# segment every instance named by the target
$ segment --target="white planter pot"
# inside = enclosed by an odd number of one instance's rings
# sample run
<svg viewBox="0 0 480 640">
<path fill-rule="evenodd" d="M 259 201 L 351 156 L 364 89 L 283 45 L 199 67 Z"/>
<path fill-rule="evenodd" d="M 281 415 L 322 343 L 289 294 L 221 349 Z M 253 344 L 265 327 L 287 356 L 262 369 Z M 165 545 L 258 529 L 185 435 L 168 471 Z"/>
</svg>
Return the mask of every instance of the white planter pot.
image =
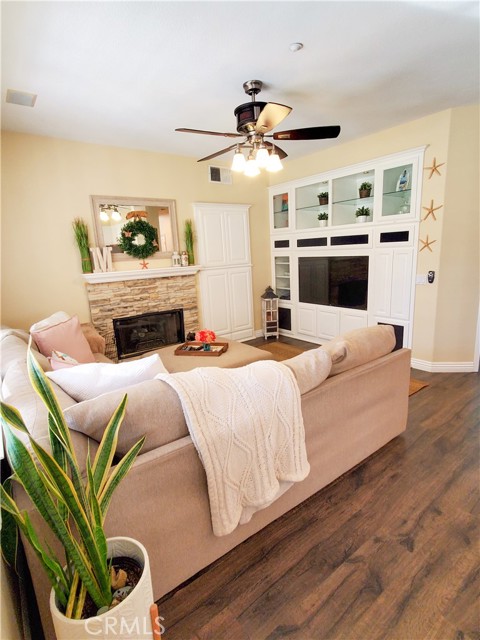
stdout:
<svg viewBox="0 0 480 640">
<path fill-rule="evenodd" d="M 50 596 L 50 608 L 57 640 L 152 640 L 153 634 L 150 619 L 150 605 L 154 603 L 149 560 L 145 547 L 136 540 L 125 537 L 115 537 L 107 540 L 109 557 L 127 556 L 136 560 L 142 565 L 143 571 L 140 580 L 131 593 L 119 604 L 110 610 L 98 616 L 83 620 L 73 620 L 66 617 L 59 611 L 53 589 Z"/>
<path fill-rule="evenodd" d="M 319 223 L 319 227 L 326 227 L 328 222 L 327 220 L 319 220 L 318 223 Z"/>
<path fill-rule="evenodd" d="M 356 222 L 359 223 L 364 223 L 368 221 L 369 220 L 369 216 L 357 216 L 356 218 Z"/>
</svg>

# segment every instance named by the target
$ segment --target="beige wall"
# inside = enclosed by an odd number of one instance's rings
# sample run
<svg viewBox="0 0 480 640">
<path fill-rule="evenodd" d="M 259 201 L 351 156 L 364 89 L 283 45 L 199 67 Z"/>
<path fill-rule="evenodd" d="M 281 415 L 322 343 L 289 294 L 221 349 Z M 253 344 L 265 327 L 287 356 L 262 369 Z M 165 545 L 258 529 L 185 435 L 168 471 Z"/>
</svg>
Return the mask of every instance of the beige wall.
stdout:
<svg viewBox="0 0 480 640">
<path fill-rule="evenodd" d="M 451 116 L 448 157 L 448 170 L 446 174 L 445 198 L 442 241 L 439 270 L 439 284 L 435 330 L 435 343 L 433 361 L 442 362 L 450 360 L 453 353 L 457 362 L 469 362 L 472 358 L 472 346 L 476 332 L 479 298 L 479 268 L 480 223 L 479 206 L 480 201 L 479 182 L 479 143 L 480 137 L 479 124 L 480 120 L 478 108 L 466 107 L 453 110 Z"/>
<path fill-rule="evenodd" d="M 261 328 L 260 296 L 270 281 L 270 267 L 268 251 L 268 201 L 265 176 L 253 180 L 235 175 L 233 185 L 217 185 L 208 182 L 208 163 L 198 164 L 195 159 L 7 132 L 2 133 L 2 319 L 3 324 L 27 328 L 35 321 L 61 309 L 79 316 L 82 322 L 89 320 L 89 309 L 80 267 L 80 260 L 71 225 L 74 217 L 82 217 L 89 223 L 93 245 L 93 229 L 90 195 L 133 196 L 176 199 L 179 232 L 183 249 L 183 221 L 193 216 L 192 203 L 196 201 L 243 203 L 251 204 L 250 219 L 255 311 L 255 326 Z M 165 262 L 148 261 L 151 267 L 165 266 Z M 125 263 L 119 263 L 118 269 L 125 269 Z M 139 261 L 132 261 L 133 269 Z"/>
<path fill-rule="evenodd" d="M 479 294 L 479 131 L 479 105 L 445 111 L 411 122 L 286 163 L 284 171 L 270 178 L 270 184 L 276 184 L 401 151 L 426 145 L 425 166 L 431 166 L 435 156 L 437 163 L 446 163 L 439 169 L 441 176 L 435 174 L 429 179 L 430 171 L 424 171 L 422 194 L 422 206 L 429 206 L 433 199 L 435 206 L 443 205 L 436 213 L 436 222 L 431 216 L 420 224 L 419 238 L 433 240 L 432 253 L 427 249 L 420 251 L 418 256 L 417 273 L 426 274 L 428 270 L 436 271 L 436 279 L 433 285 L 421 285 L 416 288 L 413 349 L 413 358 L 430 363 L 473 363 Z M 427 213 L 422 208 L 422 218 Z"/>
</svg>

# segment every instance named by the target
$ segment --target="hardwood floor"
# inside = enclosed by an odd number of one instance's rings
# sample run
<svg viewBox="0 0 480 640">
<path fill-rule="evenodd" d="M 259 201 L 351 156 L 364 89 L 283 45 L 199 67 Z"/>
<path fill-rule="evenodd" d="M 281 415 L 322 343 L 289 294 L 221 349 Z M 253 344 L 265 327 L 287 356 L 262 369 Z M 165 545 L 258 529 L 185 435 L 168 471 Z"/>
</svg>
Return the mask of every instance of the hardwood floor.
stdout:
<svg viewBox="0 0 480 640">
<path fill-rule="evenodd" d="M 434 374 L 413 370 L 412 375 L 430 385 L 411 397 L 408 430 L 362 464 L 248 540 L 158 603 L 166 627 L 165 640 L 271 640 L 285 638 L 300 640 L 480 640 L 479 476 L 479 374 Z"/>
</svg>

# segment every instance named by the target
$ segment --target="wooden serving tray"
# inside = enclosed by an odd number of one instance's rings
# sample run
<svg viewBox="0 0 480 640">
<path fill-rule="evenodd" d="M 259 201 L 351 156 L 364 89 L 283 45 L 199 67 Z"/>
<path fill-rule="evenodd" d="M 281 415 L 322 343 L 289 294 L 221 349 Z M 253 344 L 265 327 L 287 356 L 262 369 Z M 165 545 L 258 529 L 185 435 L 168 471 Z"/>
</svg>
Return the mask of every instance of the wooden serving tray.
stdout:
<svg viewBox="0 0 480 640">
<path fill-rule="evenodd" d="M 228 350 L 228 343 L 222 342 L 215 342 L 211 343 L 211 351 L 203 351 L 203 342 L 192 341 L 183 343 L 176 348 L 173 355 L 188 356 L 212 356 L 217 357 Z"/>
</svg>

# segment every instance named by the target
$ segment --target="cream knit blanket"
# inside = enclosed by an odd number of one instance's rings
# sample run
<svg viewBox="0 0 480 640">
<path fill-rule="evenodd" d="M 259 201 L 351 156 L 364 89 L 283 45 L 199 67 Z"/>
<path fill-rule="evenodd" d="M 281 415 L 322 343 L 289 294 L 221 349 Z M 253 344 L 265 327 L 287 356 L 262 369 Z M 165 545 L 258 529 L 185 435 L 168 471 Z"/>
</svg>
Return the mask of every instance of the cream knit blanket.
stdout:
<svg viewBox="0 0 480 640">
<path fill-rule="evenodd" d="M 272 361 L 260 361 L 238 368 L 200 367 L 191 371 L 172 374 L 159 374 L 155 376 L 173 387 L 179 395 L 191 437 L 206 471 L 213 531 L 218 537 L 232 532 L 238 525 L 249 521 L 254 512 L 269 505 L 296 481 L 301 481 L 308 475 L 310 468 L 307 459 L 299 390 L 293 373 L 286 365 Z"/>
</svg>

